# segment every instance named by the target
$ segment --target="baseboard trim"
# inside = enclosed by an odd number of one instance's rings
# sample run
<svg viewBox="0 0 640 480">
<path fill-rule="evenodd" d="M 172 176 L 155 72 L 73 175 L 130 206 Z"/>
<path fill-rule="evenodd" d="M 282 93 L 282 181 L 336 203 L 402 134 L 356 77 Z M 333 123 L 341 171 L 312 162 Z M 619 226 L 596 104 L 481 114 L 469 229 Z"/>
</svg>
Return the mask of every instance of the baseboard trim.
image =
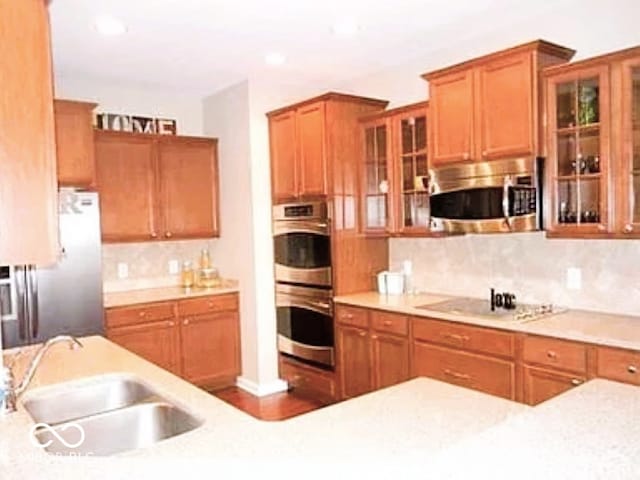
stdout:
<svg viewBox="0 0 640 480">
<path fill-rule="evenodd" d="M 268 383 L 264 383 L 260 384 L 243 377 L 238 377 L 236 381 L 236 386 L 241 389 L 246 391 L 257 397 L 261 397 L 277 393 L 283 392 L 288 390 L 288 384 L 285 380 L 278 379 Z"/>
</svg>

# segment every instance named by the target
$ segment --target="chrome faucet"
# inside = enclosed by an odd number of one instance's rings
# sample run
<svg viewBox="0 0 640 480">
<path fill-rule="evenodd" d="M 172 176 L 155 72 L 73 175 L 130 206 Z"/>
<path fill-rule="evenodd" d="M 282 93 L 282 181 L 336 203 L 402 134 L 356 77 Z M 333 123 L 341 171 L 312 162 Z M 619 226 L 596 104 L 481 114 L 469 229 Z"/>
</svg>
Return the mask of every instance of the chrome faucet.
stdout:
<svg viewBox="0 0 640 480">
<path fill-rule="evenodd" d="M 70 350 L 84 347 L 75 337 L 64 335 L 60 335 L 50 339 L 40 346 L 30 363 L 28 368 L 18 386 L 14 388 L 14 376 L 12 368 L 13 364 L 7 367 L 3 367 L 0 373 L 0 416 L 16 411 L 16 406 L 17 400 L 27 388 L 31 381 L 46 352 L 55 344 L 64 342 L 68 343 Z"/>
</svg>

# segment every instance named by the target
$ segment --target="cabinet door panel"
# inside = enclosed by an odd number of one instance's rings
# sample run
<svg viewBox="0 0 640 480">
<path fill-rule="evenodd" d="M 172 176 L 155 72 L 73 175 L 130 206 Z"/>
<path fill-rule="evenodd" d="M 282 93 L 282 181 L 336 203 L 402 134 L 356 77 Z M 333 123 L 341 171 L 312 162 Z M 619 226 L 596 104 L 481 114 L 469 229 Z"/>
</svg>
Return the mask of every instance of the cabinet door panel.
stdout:
<svg viewBox="0 0 640 480">
<path fill-rule="evenodd" d="M 272 183 L 272 195 L 275 201 L 289 200 L 297 196 L 297 191 L 296 150 L 296 128 L 295 111 L 289 111 L 270 118 L 269 124 L 270 134 L 271 167 Z"/>
<path fill-rule="evenodd" d="M 431 98 L 430 105 L 430 115 L 432 119 L 429 123 L 428 128 L 432 133 L 431 138 L 431 161 L 432 165 L 444 164 L 452 162 L 472 159 L 473 117 L 473 70 L 452 73 L 430 81 Z"/>
<path fill-rule="evenodd" d="M 149 138 L 103 131 L 96 131 L 96 167 L 98 190 L 100 194 L 102 236 L 104 241 L 127 241 L 146 240 L 157 237 L 156 222 L 154 215 L 156 198 L 155 191 L 154 166 L 155 149 L 153 141 Z"/>
<path fill-rule="evenodd" d="M 234 312 L 221 313 L 191 316 L 181 319 L 181 344 L 183 375 L 187 380 L 201 386 L 213 386 L 221 383 L 232 383 L 240 371 L 239 330 L 238 314 Z"/>
<path fill-rule="evenodd" d="M 372 391 L 371 376 L 370 345 L 370 340 L 367 330 L 356 328 L 339 326 L 336 330 L 339 374 L 341 383 L 341 389 L 343 398 L 350 398 Z"/>
<path fill-rule="evenodd" d="M 374 334 L 372 337 L 372 352 L 373 357 L 374 389 L 384 388 L 404 381 L 410 379 L 409 366 L 409 342 L 407 338 L 401 338 L 388 335 Z"/>
<path fill-rule="evenodd" d="M 325 104 L 321 102 L 298 109 L 296 116 L 296 131 L 299 151 L 298 155 L 300 172 L 299 177 L 299 194 L 305 196 L 312 196 L 323 195 L 327 193 L 326 186 L 325 134 L 324 122 L 325 118 Z"/>
<path fill-rule="evenodd" d="M 2 184 L 0 191 L 0 264 L 29 264 L 46 265 L 55 262 L 58 254 L 58 232 L 56 162 L 54 130 L 52 69 L 50 51 L 50 32 L 46 2 L 40 0 L 0 1 L 0 177 Z"/>
<path fill-rule="evenodd" d="M 57 166 L 57 176 L 59 185 L 64 186 L 82 187 L 89 188 L 95 185 L 94 137 L 92 121 L 92 111 L 96 104 L 62 100 L 55 100 L 55 119 Z"/>
<path fill-rule="evenodd" d="M 485 159 L 490 159 L 513 155 L 529 155 L 533 153 L 534 144 L 533 109 L 533 65 L 532 54 L 527 52 L 507 59 L 501 59 L 490 62 L 480 68 L 480 114 L 481 136 L 481 156 Z"/>
<path fill-rule="evenodd" d="M 163 218 L 163 232 L 158 232 L 166 238 L 211 237 L 218 235 L 217 213 L 218 209 L 218 184 L 217 163 L 215 143 L 211 141 L 182 138 L 161 139 L 158 148 L 158 174 L 161 200 L 160 207 Z"/>
<path fill-rule="evenodd" d="M 536 405 L 560 394 L 574 387 L 583 383 L 587 380 L 582 376 L 575 376 L 555 371 L 524 366 L 524 402 L 530 405 Z"/>
<path fill-rule="evenodd" d="M 180 374 L 179 362 L 177 351 L 177 327 L 174 320 L 161 321 L 116 328 L 107 330 L 107 336 L 111 341 L 173 373 Z"/>
</svg>

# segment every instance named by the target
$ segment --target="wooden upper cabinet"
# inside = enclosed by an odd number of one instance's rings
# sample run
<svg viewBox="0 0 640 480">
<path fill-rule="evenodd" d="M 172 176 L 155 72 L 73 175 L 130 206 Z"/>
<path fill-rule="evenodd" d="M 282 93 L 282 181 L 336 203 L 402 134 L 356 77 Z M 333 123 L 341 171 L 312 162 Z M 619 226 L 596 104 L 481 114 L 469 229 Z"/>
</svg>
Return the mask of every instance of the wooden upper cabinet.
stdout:
<svg viewBox="0 0 640 480">
<path fill-rule="evenodd" d="M 454 162 L 491 160 L 516 156 L 540 155 L 544 152 L 539 140 L 541 127 L 538 97 L 541 90 L 538 81 L 538 71 L 544 67 L 568 61 L 575 54 L 572 50 L 540 40 L 472 60 L 424 75 L 429 82 L 430 94 L 430 157 L 432 165 L 439 166 Z"/>
<path fill-rule="evenodd" d="M 466 70 L 444 75 L 430 82 L 431 128 L 431 159 L 433 165 L 451 162 L 470 160 L 473 154 L 474 123 L 473 118 L 474 105 L 473 70 Z"/>
<path fill-rule="evenodd" d="M 217 141 L 213 139 L 174 136 L 168 137 L 95 130 L 97 183 L 101 198 L 102 237 L 105 242 L 121 242 L 155 240 L 170 240 L 184 238 L 207 238 L 219 235 L 218 218 L 218 186 Z"/>
<path fill-rule="evenodd" d="M 358 193 L 349 187 L 357 187 L 353 172 L 357 166 L 358 156 L 350 158 L 344 153 L 359 149 L 360 145 L 354 145 L 358 126 L 357 120 L 359 116 L 381 110 L 388 103 L 378 100 L 330 92 L 268 113 L 270 142 L 272 196 L 274 203 L 282 203 L 304 199 L 322 199 L 335 193 L 352 195 L 350 210 L 335 221 L 355 228 L 355 217 L 353 197 Z M 353 163 L 347 167 L 343 165 Z"/>
<path fill-rule="evenodd" d="M 95 184 L 94 135 L 93 128 L 93 110 L 98 104 L 56 99 L 54 104 L 55 112 L 55 121 L 58 185 L 63 186 L 86 188 L 93 188 Z"/>
<path fill-rule="evenodd" d="M 49 20 L 45 1 L 39 0 L 1 1 L 0 4 L 0 152 L 0 176 L 2 183 L 0 190 L 0 264 L 26 264 L 47 265 L 56 261 L 58 252 L 58 224 L 55 141 L 53 105 L 53 91 Z"/>
<path fill-rule="evenodd" d="M 97 183 L 100 195 L 102 236 L 104 241 L 137 241 L 155 239 L 158 235 L 155 207 L 157 200 L 155 185 L 155 144 L 149 137 L 132 135 L 125 133 L 95 130 L 95 138 Z"/>
<path fill-rule="evenodd" d="M 158 141 L 158 173 L 163 232 L 158 233 L 166 238 L 211 237 L 218 235 L 218 173 L 215 140 L 174 137 Z"/>
<path fill-rule="evenodd" d="M 323 101 L 297 109 L 297 131 L 299 154 L 299 196 L 321 196 L 327 194 L 327 185 L 326 178 L 327 174 L 325 148 L 325 105 Z"/>
<path fill-rule="evenodd" d="M 269 123 L 271 166 L 272 188 L 272 195 L 275 201 L 285 201 L 296 196 L 298 189 L 296 155 L 296 112 L 293 110 L 271 117 Z"/>
<path fill-rule="evenodd" d="M 527 52 L 488 62 L 480 67 L 478 72 L 480 96 L 479 100 L 480 154 L 482 159 L 487 160 L 509 156 L 530 155 L 535 151 L 534 104 L 534 81 L 533 54 Z"/>
</svg>

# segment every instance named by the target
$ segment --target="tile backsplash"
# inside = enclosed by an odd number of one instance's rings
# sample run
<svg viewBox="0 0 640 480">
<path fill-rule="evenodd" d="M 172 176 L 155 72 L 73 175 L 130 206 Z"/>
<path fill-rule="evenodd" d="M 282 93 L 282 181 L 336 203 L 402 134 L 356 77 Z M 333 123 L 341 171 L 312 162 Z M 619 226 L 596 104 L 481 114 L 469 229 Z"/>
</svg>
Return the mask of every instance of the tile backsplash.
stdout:
<svg viewBox="0 0 640 480">
<path fill-rule="evenodd" d="M 186 240 L 185 241 L 155 242 L 110 244 L 103 244 L 102 252 L 103 262 L 103 282 L 107 284 L 121 281 L 118 277 L 118 263 L 126 263 L 128 267 L 128 280 L 135 280 L 157 278 L 169 278 L 169 260 L 178 260 L 180 268 L 183 261 L 191 260 L 195 267 L 199 259 L 201 250 L 206 248 L 210 250 L 212 265 L 216 266 L 215 240 Z"/>
<path fill-rule="evenodd" d="M 402 260 L 411 260 L 413 264 L 413 284 L 416 289 L 438 293 L 488 298 L 490 287 L 515 293 L 518 301 L 530 303 L 552 303 L 567 307 L 634 315 L 640 315 L 640 241 L 628 240 L 574 240 L 546 239 L 543 232 L 490 235 L 470 235 L 447 238 L 421 239 L 390 239 L 390 267 L 400 270 Z M 570 266 L 581 269 L 582 285 L 580 290 L 567 289 L 567 270 Z"/>
</svg>

